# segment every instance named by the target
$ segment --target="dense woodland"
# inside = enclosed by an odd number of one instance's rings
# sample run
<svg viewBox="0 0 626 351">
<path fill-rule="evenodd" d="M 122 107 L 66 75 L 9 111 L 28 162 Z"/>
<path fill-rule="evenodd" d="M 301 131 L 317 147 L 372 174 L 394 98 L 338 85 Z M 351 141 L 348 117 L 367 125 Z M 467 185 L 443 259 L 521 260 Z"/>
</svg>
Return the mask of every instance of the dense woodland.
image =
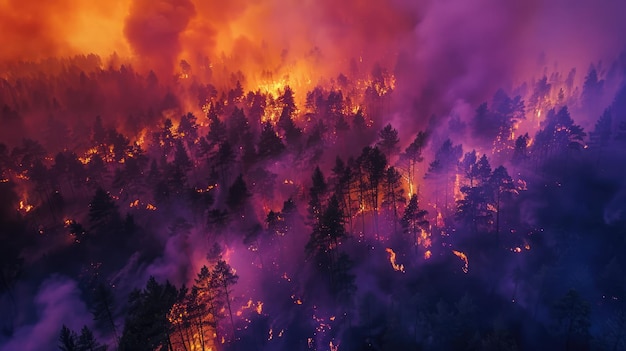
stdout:
<svg viewBox="0 0 626 351">
<path fill-rule="evenodd" d="M 382 67 L 341 76 L 304 92 L 285 85 L 276 91 L 248 89 L 243 74 L 233 74 L 228 89 L 213 86 L 209 68 L 192 70 L 185 61 L 174 83 L 111 61 L 108 67 L 95 55 L 30 63 L 13 63 L 0 78 L 0 242 L 0 350 L 18 350 L 30 338 L 39 338 L 54 350 L 626 350 L 626 254 L 626 58 L 605 67 L 593 64 L 579 80 L 575 71 L 542 75 L 513 89 L 500 89 L 466 117 L 453 112 L 433 117 L 416 112 L 393 119 L 397 76 Z"/>
</svg>

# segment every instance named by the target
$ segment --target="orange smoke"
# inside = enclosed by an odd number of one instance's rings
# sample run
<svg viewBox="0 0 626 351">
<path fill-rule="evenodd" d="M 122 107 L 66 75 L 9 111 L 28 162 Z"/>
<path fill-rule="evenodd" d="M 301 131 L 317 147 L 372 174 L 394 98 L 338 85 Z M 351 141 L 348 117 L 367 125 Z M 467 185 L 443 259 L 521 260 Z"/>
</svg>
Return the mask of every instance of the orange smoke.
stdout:
<svg viewBox="0 0 626 351">
<path fill-rule="evenodd" d="M 122 33 L 123 19 L 126 13 L 127 7 L 126 1 L 109 2 L 70 0 L 37 1 L 33 0 L 0 0 L 0 61 L 21 60 L 36 60 L 54 57 L 93 53 L 106 57 L 115 51 L 124 56 L 128 51 Z"/>
<path fill-rule="evenodd" d="M 150 67 L 163 76 L 173 72 L 173 65 L 181 49 L 180 35 L 186 28 L 191 18 L 196 15 L 195 8 L 191 0 L 135 0 L 131 2 L 129 15 L 125 20 L 124 33 L 139 61 L 143 67 Z"/>
</svg>

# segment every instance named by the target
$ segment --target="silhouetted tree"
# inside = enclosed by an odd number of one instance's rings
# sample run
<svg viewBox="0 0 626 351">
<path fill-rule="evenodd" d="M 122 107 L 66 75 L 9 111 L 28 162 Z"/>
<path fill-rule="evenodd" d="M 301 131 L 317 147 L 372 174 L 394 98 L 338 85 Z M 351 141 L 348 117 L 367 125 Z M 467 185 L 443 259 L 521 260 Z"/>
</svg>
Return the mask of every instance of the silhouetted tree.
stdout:
<svg viewBox="0 0 626 351">
<path fill-rule="evenodd" d="M 565 341 L 565 350 L 572 350 L 587 349 L 590 336 L 589 329 L 591 324 L 590 319 L 591 310 L 587 302 L 583 300 L 577 292 L 573 289 L 568 291 L 565 295 L 556 302 L 553 307 L 553 316 L 556 321 L 560 332 L 564 335 Z"/>
<path fill-rule="evenodd" d="M 273 127 L 269 121 L 263 124 L 263 128 L 261 132 L 260 139 L 258 145 L 258 156 L 261 158 L 270 158 L 275 157 L 281 154 L 285 147 L 278 135 L 276 133 Z"/>
<path fill-rule="evenodd" d="M 379 131 L 378 135 L 378 139 L 377 145 L 383 152 L 389 160 L 393 155 L 398 154 L 400 150 L 398 146 L 399 140 L 398 135 L 398 131 L 391 126 L 391 124 L 387 124 L 383 129 Z"/>
<path fill-rule="evenodd" d="M 410 195 L 413 195 L 414 187 L 414 178 L 415 176 L 417 163 L 423 162 L 423 157 L 422 153 L 425 146 L 427 142 L 428 136 L 425 132 L 420 131 L 415 137 L 413 141 L 405 150 L 400 156 L 400 160 L 404 163 L 406 163 L 407 180 L 409 184 Z"/>
<path fill-rule="evenodd" d="M 417 194 L 413 194 L 410 199 L 406 207 L 403 215 L 401 219 L 401 224 L 405 232 L 410 235 L 414 238 L 414 244 L 416 248 L 419 243 L 422 230 L 427 230 L 428 226 L 428 220 L 426 220 L 427 211 L 420 208 Z"/>
<path fill-rule="evenodd" d="M 131 350 L 135 351 L 151 351 L 156 349 L 167 350 L 171 350 L 172 348 L 170 336 L 171 332 L 171 326 L 167 318 L 168 313 L 176 301 L 178 294 L 178 290 L 168 282 L 161 284 L 156 281 L 154 277 L 150 277 L 144 290 L 134 290 L 129 297 L 128 312 L 119 347 L 121 351 Z"/>
<path fill-rule="evenodd" d="M 323 211 L 323 207 L 325 196 L 327 189 L 327 184 L 323 175 L 318 165 L 314 171 L 312 177 L 312 185 L 309 191 L 309 198 L 308 207 L 309 215 L 313 225 L 316 225 L 320 221 Z"/>
<path fill-rule="evenodd" d="M 233 318 L 233 314 L 231 305 L 232 299 L 232 287 L 238 282 L 238 276 L 230 266 L 224 260 L 220 259 L 216 264 L 211 273 L 211 278 L 213 286 L 217 289 L 219 294 L 223 296 L 229 315 L 232 328 L 233 338 L 236 339 L 235 327 Z"/>
<path fill-rule="evenodd" d="M 385 191 L 383 195 L 382 204 L 392 215 L 392 219 L 394 227 L 394 233 L 397 233 L 398 211 L 398 205 L 406 203 L 406 199 L 404 196 L 404 189 L 402 188 L 401 177 L 400 173 L 393 167 L 389 167 L 385 172 L 385 177 L 384 181 Z"/>
<path fill-rule="evenodd" d="M 442 187 L 444 192 L 443 206 L 446 210 L 448 207 L 448 199 L 450 192 L 450 185 L 456 170 L 458 161 L 463 153 L 461 145 L 453 145 L 451 140 L 447 138 L 435 154 L 435 159 L 429 165 L 428 171 L 425 176 L 426 179 L 433 179 L 440 192 Z M 440 207 L 438 196 L 436 195 L 436 204 Z"/>
<path fill-rule="evenodd" d="M 229 188 L 226 203 L 231 210 L 235 212 L 240 212 L 242 211 L 247 200 L 251 195 L 248 190 L 246 183 L 243 179 L 243 175 L 241 173 Z"/>
</svg>

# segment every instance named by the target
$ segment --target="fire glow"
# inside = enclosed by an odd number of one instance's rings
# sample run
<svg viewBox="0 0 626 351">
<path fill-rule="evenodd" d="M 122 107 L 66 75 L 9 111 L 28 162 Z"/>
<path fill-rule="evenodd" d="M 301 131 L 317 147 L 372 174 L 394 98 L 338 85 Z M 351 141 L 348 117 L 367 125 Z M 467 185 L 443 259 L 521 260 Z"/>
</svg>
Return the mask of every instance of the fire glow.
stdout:
<svg viewBox="0 0 626 351">
<path fill-rule="evenodd" d="M 389 260 L 393 269 L 400 272 L 405 273 L 405 269 L 403 264 L 397 264 L 396 259 L 396 253 L 390 248 L 386 248 L 385 250 L 389 255 Z"/>
</svg>

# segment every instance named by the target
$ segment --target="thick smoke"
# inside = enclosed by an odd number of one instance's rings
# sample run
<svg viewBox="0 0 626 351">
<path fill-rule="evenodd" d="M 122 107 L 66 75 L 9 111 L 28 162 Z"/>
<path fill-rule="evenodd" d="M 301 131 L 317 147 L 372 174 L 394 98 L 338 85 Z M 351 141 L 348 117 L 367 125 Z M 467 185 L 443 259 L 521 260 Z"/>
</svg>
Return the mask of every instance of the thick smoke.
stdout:
<svg viewBox="0 0 626 351">
<path fill-rule="evenodd" d="M 12 60 L 36 60 L 54 57 L 94 53 L 107 56 L 114 52 L 126 55 L 128 51 L 124 39 L 121 35 L 122 17 L 127 7 L 126 1 L 112 3 L 108 2 L 88 2 L 77 0 L 31 1 L 6 0 L 0 2 L 0 45 L 3 49 L 0 53 L 0 62 Z"/>
<path fill-rule="evenodd" d="M 129 15 L 126 19 L 124 32 L 137 57 L 144 67 L 152 67 L 157 73 L 166 74 L 171 71 L 174 62 L 181 48 L 179 37 L 181 32 L 185 30 L 190 19 L 195 15 L 194 4 L 188 0 L 165 0 L 161 1 L 137 0 L 132 2 Z"/>
<path fill-rule="evenodd" d="M 20 326 L 14 333 L 10 341 L 3 345 L 0 350 L 5 351 L 19 350 L 32 351 L 54 349 L 58 339 L 61 325 L 65 325 L 74 330 L 79 330 L 85 325 L 89 326 L 93 325 L 93 319 L 80 297 L 80 292 L 76 282 L 66 277 L 53 276 L 42 283 L 34 300 L 35 307 L 38 315 L 35 323 Z"/>
</svg>

